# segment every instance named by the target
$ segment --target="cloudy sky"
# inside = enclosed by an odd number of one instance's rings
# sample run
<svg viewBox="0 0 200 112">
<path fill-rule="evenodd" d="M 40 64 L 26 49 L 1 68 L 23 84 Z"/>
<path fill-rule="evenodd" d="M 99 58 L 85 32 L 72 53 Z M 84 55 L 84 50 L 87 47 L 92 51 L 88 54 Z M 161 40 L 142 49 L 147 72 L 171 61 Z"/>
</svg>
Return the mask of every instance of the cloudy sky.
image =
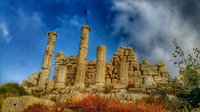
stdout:
<svg viewBox="0 0 200 112">
<path fill-rule="evenodd" d="M 152 64 L 156 64 L 157 62 L 162 60 L 166 62 L 172 76 L 176 76 L 178 73 L 177 67 L 173 65 L 174 59 L 172 55 L 174 49 L 173 40 L 175 37 L 182 48 L 186 51 L 190 50 L 195 47 L 200 47 L 200 1 L 196 0 L 1 0 L 0 3 L 0 84 L 12 81 L 21 82 L 21 80 L 27 77 L 32 73 L 40 70 L 43 58 L 44 51 L 47 40 L 46 32 L 51 31 L 56 31 L 59 36 L 56 41 L 55 53 L 62 50 L 66 55 L 66 56 L 77 55 L 80 39 L 80 33 L 81 26 L 85 24 L 85 10 L 88 9 L 88 23 L 91 27 L 92 31 L 90 32 L 89 47 L 89 53 L 88 60 L 96 59 L 96 49 L 98 45 L 103 45 L 107 46 L 107 60 L 108 62 L 120 46 L 132 46 L 137 54 L 138 60 L 148 59 Z"/>
</svg>

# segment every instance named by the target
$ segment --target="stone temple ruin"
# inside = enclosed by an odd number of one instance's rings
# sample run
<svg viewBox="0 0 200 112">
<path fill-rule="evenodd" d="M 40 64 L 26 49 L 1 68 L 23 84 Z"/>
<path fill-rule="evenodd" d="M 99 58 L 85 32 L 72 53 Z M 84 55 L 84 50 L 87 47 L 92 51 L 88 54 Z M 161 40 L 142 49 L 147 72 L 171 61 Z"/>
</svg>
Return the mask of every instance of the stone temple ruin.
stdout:
<svg viewBox="0 0 200 112">
<path fill-rule="evenodd" d="M 51 31 L 47 33 L 49 37 L 46 47 L 45 53 L 44 57 L 41 71 L 33 73 L 30 77 L 24 79 L 22 84 L 25 88 L 29 92 L 36 96 L 48 99 L 55 97 L 63 101 L 69 100 L 73 97 L 83 97 L 89 94 L 98 94 L 104 96 L 112 97 L 123 100 L 134 100 L 136 94 L 140 94 L 141 97 L 148 93 L 152 92 L 154 89 L 159 88 L 160 84 L 166 83 L 168 82 L 169 74 L 164 62 L 159 62 L 155 65 L 151 65 L 148 60 L 144 60 L 140 63 L 138 62 L 134 51 L 132 47 L 120 47 L 118 51 L 114 54 L 113 58 L 110 62 L 106 62 L 106 46 L 98 46 L 97 51 L 96 60 L 92 60 L 87 62 L 88 49 L 89 31 L 91 31 L 90 27 L 87 25 L 82 26 L 81 38 L 78 55 L 74 56 L 65 57 L 65 54 L 62 52 L 57 52 L 55 59 L 55 71 L 53 76 L 53 80 L 49 80 L 51 70 L 52 62 L 52 57 L 54 52 L 55 42 L 58 35 L 54 32 Z M 110 89 L 109 93 L 105 92 Z"/>
</svg>

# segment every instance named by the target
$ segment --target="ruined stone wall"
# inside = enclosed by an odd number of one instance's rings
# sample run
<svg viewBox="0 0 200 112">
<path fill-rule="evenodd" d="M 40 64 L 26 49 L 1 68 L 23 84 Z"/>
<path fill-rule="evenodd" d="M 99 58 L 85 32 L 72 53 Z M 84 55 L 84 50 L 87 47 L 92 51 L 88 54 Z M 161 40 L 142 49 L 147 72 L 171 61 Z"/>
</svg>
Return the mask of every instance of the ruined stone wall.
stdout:
<svg viewBox="0 0 200 112">
<path fill-rule="evenodd" d="M 137 61 L 136 56 L 134 52 L 132 47 L 119 47 L 121 48 L 117 51 L 119 52 L 114 53 L 113 59 L 108 63 L 106 65 L 106 84 L 121 83 L 130 83 L 130 84 L 134 83 L 132 75 L 133 76 L 137 76 L 137 77 L 141 74 L 139 70 L 139 65 Z"/>
<path fill-rule="evenodd" d="M 153 88 L 157 88 L 160 84 L 165 83 L 167 82 L 169 75 L 167 68 L 164 62 L 159 62 L 155 65 L 151 65 L 149 61 L 148 60 L 144 60 L 140 63 L 137 62 L 136 54 L 134 52 L 132 47 L 120 47 L 120 49 L 115 53 L 114 54 L 113 59 L 109 62 L 106 63 L 105 68 L 105 85 L 112 86 L 115 88 L 120 89 L 126 89 L 134 91 L 138 91 L 147 92 Z M 47 85 L 47 92 L 50 93 L 54 90 L 57 89 L 61 89 L 72 86 L 74 86 L 77 67 L 77 56 L 73 56 L 65 57 L 65 54 L 62 52 L 58 52 L 56 56 L 55 66 L 55 70 L 53 78 L 53 80 L 48 82 Z M 87 62 L 86 66 L 85 87 L 90 87 L 90 85 L 95 85 L 96 78 L 97 64 L 96 60 L 92 60 L 88 62 Z M 34 88 L 37 84 L 38 82 L 39 72 L 36 72 L 24 81 L 24 83 L 30 90 L 30 88 Z M 122 85 L 118 84 L 123 84 L 123 87 Z"/>
</svg>

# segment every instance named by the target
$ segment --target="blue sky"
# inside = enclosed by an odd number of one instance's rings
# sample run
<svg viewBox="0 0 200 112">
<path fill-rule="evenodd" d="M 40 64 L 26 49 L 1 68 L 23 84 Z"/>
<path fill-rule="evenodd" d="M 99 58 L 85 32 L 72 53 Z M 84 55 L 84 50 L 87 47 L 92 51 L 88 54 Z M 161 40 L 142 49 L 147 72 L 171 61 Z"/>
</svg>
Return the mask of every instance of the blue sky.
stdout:
<svg viewBox="0 0 200 112">
<path fill-rule="evenodd" d="M 88 60 L 96 59 L 96 50 L 98 45 L 105 45 L 107 48 L 107 60 L 108 62 L 120 46 L 132 46 L 137 54 L 138 60 L 148 59 L 153 64 L 161 60 L 165 60 L 172 76 L 178 75 L 178 69 L 173 65 L 174 59 L 171 55 L 174 49 L 172 41 L 175 37 L 181 45 L 186 51 L 195 47 L 199 47 L 200 38 L 199 37 L 200 29 L 199 31 L 200 25 L 199 21 L 200 19 L 200 2 L 193 0 L 189 1 L 185 0 L 171 0 L 167 1 L 159 0 L 151 0 L 153 1 L 145 0 L 141 1 L 137 0 L 126 0 L 128 1 L 120 0 L 1 0 L 0 3 L 0 83 L 3 83 L 13 81 L 21 82 L 21 80 L 27 77 L 32 73 L 40 70 L 43 58 L 44 51 L 48 37 L 45 35 L 49 31 L 55 31 L 59 36 L 56 41 L 55 53 L 62 50 L 66 55 L 66 56 L 77 55 L 80 41 L 80 27 L 86 23 L 84 10 L 88 9 L 88 23 L 92 30 L 90 33 L 89 45 Z"/>
</svg>

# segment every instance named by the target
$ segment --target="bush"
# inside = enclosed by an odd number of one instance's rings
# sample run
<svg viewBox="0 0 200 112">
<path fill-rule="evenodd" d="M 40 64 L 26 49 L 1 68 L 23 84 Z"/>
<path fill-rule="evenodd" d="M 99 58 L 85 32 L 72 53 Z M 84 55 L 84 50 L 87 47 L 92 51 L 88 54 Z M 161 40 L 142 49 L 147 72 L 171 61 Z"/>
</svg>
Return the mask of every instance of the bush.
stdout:
<svg viewBox="0 0 200 112">
<path fill-rule="evenodd" d="M 200 105 L 199 106 L 200 102 L 200 88 L 194 88 L 196 89 L 192 89 L 189 93 L 181 94 L 179 94 L 178 97 L 179 99 L 184 100 L 188 102 L 188 106 L 190 107 L 191 106 L 193 108 L 198 108 Z"/>
<path fill-rule="evenodd" d="M 10 93 L 10 94 L 22 96 L 23 95 L 28 95 L 28 91 L 27 93 L 24 88 L 20 85 L 17 83 L 6 83 L 8 84 L 1 85 L 0 88 L 0 94 L 5 94 Z"/>
<path fill-rule="evenodd" d="M 24 110 L 23 112 L 51 112 L 48 106 L 41 104 L 35 104 L 31 105 L 25 109 Z"/>
</svg>

